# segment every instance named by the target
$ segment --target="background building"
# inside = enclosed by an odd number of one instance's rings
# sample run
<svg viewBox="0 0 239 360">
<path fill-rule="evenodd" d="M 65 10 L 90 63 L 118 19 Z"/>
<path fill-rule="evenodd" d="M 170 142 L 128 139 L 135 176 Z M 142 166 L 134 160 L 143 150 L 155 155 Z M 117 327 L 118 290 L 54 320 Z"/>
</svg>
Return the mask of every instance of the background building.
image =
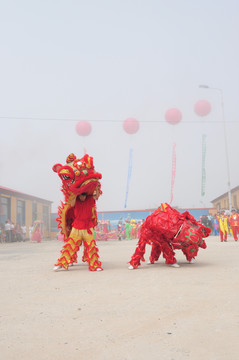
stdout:
<svg viewBox="0 0 239 360">
<path fill-rule="evenodd" d="M 211 201 L 213 205 L 213 207 L 217 209 L 217 211 L 221 209 L 229 209 L 229 200 L 228 193 L 229 192 L 225 193 Z M 238 209 L 239 207 L 239 185 L 231 190 L 232 206 L 232 208 L 234 208 Z"/>
<path fill-rule="evenodd" d="M 29 234 L 28 233 L 29 227 L 33 224 L 35 220 L 42 220 L 44 224 L 44 237 L 50 237 L 50 226 L 51 206 L 52 202 L 48 200 L 43 199 L 30 195 L 19 192 L 15 190 L 9 189 L 4 187 L 0 187 L 0 224 L 3 226 L 8 219 L 14 224 L 18 223 L 21 225 L 26 225 L 27 229 L 27 238 Z"/>
</svg>

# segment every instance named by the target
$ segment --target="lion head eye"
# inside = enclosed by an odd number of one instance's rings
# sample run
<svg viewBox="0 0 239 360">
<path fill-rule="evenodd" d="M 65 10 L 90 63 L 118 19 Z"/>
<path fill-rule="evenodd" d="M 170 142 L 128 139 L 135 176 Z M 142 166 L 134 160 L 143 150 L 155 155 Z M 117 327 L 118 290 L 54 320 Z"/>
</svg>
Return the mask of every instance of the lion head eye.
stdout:
<svg viewBox="0 0 239 360">
<path fill-rule="evenodd" d="M 65 175 L 61 175 L 62 179 L 65 180 L 69 180 L 71 178 L 69 176 Z"/>
</svg>

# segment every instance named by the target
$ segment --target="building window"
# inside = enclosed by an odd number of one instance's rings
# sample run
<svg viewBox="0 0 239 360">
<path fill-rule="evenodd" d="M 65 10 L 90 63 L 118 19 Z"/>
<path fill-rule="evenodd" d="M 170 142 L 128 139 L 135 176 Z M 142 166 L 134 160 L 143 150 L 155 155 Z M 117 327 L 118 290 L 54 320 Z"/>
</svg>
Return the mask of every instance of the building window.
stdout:
<svg viewBox="0 0 239 360">
<path fill-rule="evenodd" d="M 11 220 L 11 202 L 9 197 L 0 196 L 0 222 L 1 224 L 5 224 L 6 220 Z"/>
<path fill-rule="evenodd" d="M 37 203 L 34 201 L 33 200 L 32 207 L 32 225 L 37 219 Z"/>
<path fill-rule="evenodd" d="M 48 231 L 49 231 L 49 207 L 47 206 L 43 206 L 43 215 L 44 229 Z"/>
<path fill-rule="evenodd" d="M 17 221 L 20 225 L 24 225 L 25 223 L 25 201 L 19 200 L 17 200 Z"/>
</svg>

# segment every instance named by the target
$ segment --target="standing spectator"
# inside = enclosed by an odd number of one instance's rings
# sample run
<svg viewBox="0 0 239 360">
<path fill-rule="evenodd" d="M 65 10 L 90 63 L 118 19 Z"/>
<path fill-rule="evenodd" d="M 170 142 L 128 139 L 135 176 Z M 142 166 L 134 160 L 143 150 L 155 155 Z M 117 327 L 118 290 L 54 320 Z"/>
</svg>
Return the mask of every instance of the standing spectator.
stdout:
<svg viewBox="0 0 239 360">
<path fill-rule="evenodd" d="M 207 227 L 207 219 L 206 215 L 202 215 L 200 218 L 200 220 L 201 224 Z"/>
<path fill-rule="evenodd" d="M 11 225 L 9 220 L 6 220 L 5 225 L 6 241 L 6 242 L 10 242 L 12 241 L 11 236 Z"/>
<path fill-rule="evenodd" d="M 122 225 L 120 220 L 117 226 L 117 232 L 118 240 L 122 240 Z"/>
<path fill-rule="evenodd" d="M 140 235 L 141 221 L 138 221 L 136 227 L 136 238 L 139 238 Z"/>
<path fill-rule="evenodd" d="M 214 235 L 219 235 L 219 224 L 218 219 L 216 214 L 213 219 L 213 223 Z"/>
<path fill-rule="evenodd" d="M 41 221 L 36 220 L 34 223 L 33 233 L 32 234 L 31 241 L 37 241 L 35 242 L 40 243 L 42 241 L 43 237 L 43 222 Z"/>
<path fill-rule="evenodd" d="M 136 239 L 136 223 L 135 219 L 132 219 L 130 222 L 131 228 L 132 238 L 135 239 Z"/>
<path fill-rule="evenodd" d="M 15 230 L 16 241 L 23 241 L 23 235 L 21 227 L 19 223 L 17 223 L 14 230 Z"/>
<path fill-rule="evenodd" d="M 126 220 L 125 229 L 126 234 L 126 238 L 129 240 L 130 239 L 132 239 L 132 234 L 131 225 L 129 220 Z"/>
<path fill-rule="evenodd" d="M 33 230 L 34 228 L 32 224 L 30 227 L 29 225 L 29 240 L 31 241 L 32 240 L 32 236 Z"/>
<path fill-rule="evenodd" d="M 26 226 L 24 223 L 21 227 L 22 231 L 23 241 L 27 240 L 26 239 Z"/>
<path fill-rule="evenodd" d="M 232 209 L 232 213 L 230 217 L 230 224 L 232 231 L 233 236 L 235 241 L 239 240 L 238 239 L 237 234 L 239 234 L 239 215 L 236 211 L 236 209 Z"/>
<path fill-rule="evenodd" d="M 0 239 L 2 243 L 5 243 L 6 241 L 6 235 L 4 225 L 1 225 L 1 239 Z"/>
<path fill-rule="evenodd" d="M 213 221 L 211 220 L 213 220 L 212 216 L 208 215 L 207 218 L 207 228 L 208 226 L 211 230 L 211 234 L 213 231 Z"/>
<path fill-rule="evenodd" d="M 228 226 L 228 218 L 226 214 L 225 215 L 225 210 L 221 210 L 220 213 L 219 217 L 218 215 L 219 228 L 220 238 L 221 242 L 226 242 L 227 240 L 227 235 L 229 231 Z"/>
<path fill-rule="evenodd" d="M 11 241 L 14 242 L 17 240 L 16 237 L 15 225 L 12 221 L 10 225 L 11 229 Z"/>
</svg>

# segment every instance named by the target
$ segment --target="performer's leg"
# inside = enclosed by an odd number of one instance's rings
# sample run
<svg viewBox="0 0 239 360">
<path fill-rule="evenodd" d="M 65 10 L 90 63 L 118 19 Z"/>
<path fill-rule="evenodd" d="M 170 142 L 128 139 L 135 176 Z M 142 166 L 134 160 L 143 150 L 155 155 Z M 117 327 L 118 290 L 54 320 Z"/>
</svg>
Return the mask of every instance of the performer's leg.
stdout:
<svg viewBox="0 0 239 360">
<path fill-rule="evenodd" d="M 225 231 L 224 237 L 224 241 L 227 241 L 227 231 Z"/>
<path fill-rule="evenodd" d="M 237 235 L 237 226 L 233 226 L 231 227 L 234 239 L 236 242 L 238 240 Z"/>
<path fill-rule="evenodd" d="M 149 260 L 151 264 L 152 262 L 152 264 L 156 261 L 157 261 L 161 253 L 161 247 L 156 243 L 157 244 L 153 243 L 152 246 L 151 254 L 150 255 Z"/>
<path fill-rule="evenodd" d="M 87 253 L 85 245 L 84 247 L 82 259 L 83 262 L 87 262 Z"/>
<path fill-rule="evenodd" d="M 161 249 L 164 257 L 166 261 L 164 262 L 167 264 L 172 264 L 170 265 L 177 263 L 177 261 L 174 255 L 176 255 L 175 254 L 170 244 L 166 241 L 165 241 L 161 243 Z"/>
<path fill-rule="evenodd" d="M 223 242 L 223 235 L 224 235 L 222 231 L 220 230 L 222 229 L 219 229 L 220 237 L 220 241 Z"/>
<path fill-rule="evenodd" d="M 236 230 L 238 235 L 239 235 L 239 226 L 236 226 Z"/>
<path fill-rule="evenodd" d="M 72 255 L 71 260 L 72 265 L 73 263 L 77 263 L 77 252 L 78 250 Z M 78 248 L 79 250 L 79 247 Z"/>
<path fill-rule="evenodd" d="M 76 254 L 80 247 L 82 243 L 81 234 L 80 235 L 80 230 L 76 229 L 73 228 L 67 241 L 64 245 L 61 251 L 61 255 L 57 261 L 55 265 L 56 267 L 60 266 L 66 268 L 64 269 L 68 269 L 69 264 L 76 261 Z"/>
<path fill-rule="evenodd" d="M 134 253 L 131 258 L 130 263 L 129 261 L 130 266 L 129 269 L 139 268 L 137 267 L 141 265 L 140 263 L 141 261 L 145 261 L 144 256 L 145 252 L 146 242 L 143 237 L 144 236 L 141 236 L 136 248 L 135 252 Z"/>
<path fill-rule="evenodd" d="M 90 271 L 94 271 L 103 270 L 101 266 L 102 264 L 100 260 L 99 259 L 98 249 L 95 242 L 93 234 L 90 234 L 86 231 L 88 230 L 81 230 L 83 234 L 84 244 L 85 249 L 84 250 L 83 261 L 87 261 L 89 265 L 89 269 Z M 93 232 L 93 229 L 90 230 Z"/>
</svg>

